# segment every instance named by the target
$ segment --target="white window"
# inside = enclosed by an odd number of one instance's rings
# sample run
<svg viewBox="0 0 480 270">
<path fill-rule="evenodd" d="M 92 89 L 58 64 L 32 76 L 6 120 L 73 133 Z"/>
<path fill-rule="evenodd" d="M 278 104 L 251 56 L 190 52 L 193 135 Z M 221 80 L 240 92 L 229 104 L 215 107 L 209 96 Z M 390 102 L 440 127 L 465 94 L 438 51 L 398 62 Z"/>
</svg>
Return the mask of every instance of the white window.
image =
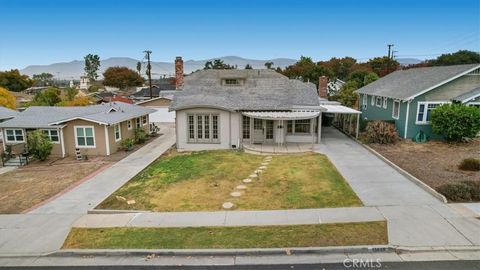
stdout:
<svg viewBox="0 0 480 270">
<path fill-rule="evenodd" d="M 287 133 L 298 134 L 310 134 L 310 125 L 311 127 L 310 119 L 305 119 L 303 120 L 288 120 L 287 123 Z"/>
<path fill-rule="evenodd" d="M 389 98 L 384 97 L 383 100 L 383 108 L 386 109 L 387 109 L 388 99 Z"/>
<path fill-rule="evenodd" d="M 418 102 L 417 115 L 416 120 L 416 124 L 428 124 L 430 123 L 431 113 L 432 110 L 441 105 L 446 103 L 448 102 Z"/>
<path fill-rule="evenodd" d="M 241 83 L 242 82 L 238 79 L 225 79 L 224 82 L 225 85 L 240 85 Z"/>
<path fill-rule="evenodd" d="M 219 143 L 219 130 L 218 132 L 219 124 L 219 116 L 214 114 L 189 114 L 187 117 L 188 141 L 190 142 L 213 143 Z"/>
<path fill-rule="evenodd" d="M 6 136 L 6 141 L 9 142 L 24 142 L 24 136 L 23 129 L 7 129 L 5 130 Z"/>
<path fill-rule="evenodd" d="M 363 97 L 362 106 L 365 111 L 367 108 L 368 99 L 368 95 L 364 94 Z"/>
<path fill-rule="evenodd" d="M 382 105 L 382 97 L 376 97 L 376 104 L 374 104 L 378 107 L 381 107 Z"/>
<path fill-rule="evenodd" d="M 140 118 L 136 118 L 136 128 L 140 128 L 141 126 L 141 119 Z"/>
<path fill-rule="evenodd" d="M 59 143 L 59 137 L 58 130 L 46 129 L 41 131 L 48 136 L 51 142 L 55 143 Z"/>
<path fill-rule="evenodd" d="M 371 96 L 371 106 L 374 106 L 375 104 L 375 96 Z"/>
<path fill-rule="evenodd" d="M 142 118 L 142 125 L 146 125 L 147 123 L 147 116 L 142 116 L 141 120 Z"/>
<path fill-rule="evenodd" d="M 77 148 L 95 148 L 94 126 L 76 126 L 74 127 L 75 133 L 75 144 Z"/>
<path fill-rule="evenodd" d="M 114 130 L 115 140 L 116 142 L 120 140 L 121 140 L 121 131 L 120 124 L 115 124 L 114 126 Z"/>
<path fill-rule="evenodd" d="M 242 138 L 245 139 L 250 139 L 250 118 L 246 116 L 243 116 L 242 121 Z"/>
<path fill-rule="evenodd" d="M 128 120 L 127 123 L 127 129 L 130 130 L 132 129 L 132 120 Z"/>
<path fill-rule="evenodd" d="M 392 118 L 397 119 L 399 119 L 400 109 L 400 101 L 396 100 L 394 100 L 393 103 L 392 114 Z"/>
</svg>

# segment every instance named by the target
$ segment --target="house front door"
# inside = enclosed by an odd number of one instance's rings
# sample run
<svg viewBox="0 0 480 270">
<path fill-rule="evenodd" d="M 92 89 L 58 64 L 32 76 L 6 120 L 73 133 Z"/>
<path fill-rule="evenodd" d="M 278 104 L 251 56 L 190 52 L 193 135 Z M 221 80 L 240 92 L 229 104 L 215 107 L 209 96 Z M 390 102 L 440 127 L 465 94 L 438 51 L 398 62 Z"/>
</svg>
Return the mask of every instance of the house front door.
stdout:
<svg viewBox="0 0 480 270">
<path fill-rule="evenodd" d="M 254 119 L 253 136 L 253 143 L 263 143 L 265 139 L 264 130 L 264 121 L 261 119 Z"/>
</svg>

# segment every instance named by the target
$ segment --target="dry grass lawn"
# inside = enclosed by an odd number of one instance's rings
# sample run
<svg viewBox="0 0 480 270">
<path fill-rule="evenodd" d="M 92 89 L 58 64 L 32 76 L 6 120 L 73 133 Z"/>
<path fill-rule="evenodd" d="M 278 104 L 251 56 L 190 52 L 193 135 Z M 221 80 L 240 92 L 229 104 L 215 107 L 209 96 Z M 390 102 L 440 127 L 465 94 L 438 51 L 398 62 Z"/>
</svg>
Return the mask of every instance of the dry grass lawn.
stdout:
<svg viewBox="0 0 480 270">
<path fill-rule="evenodd" d="M 353 191 L 336 169 L 324 155 L 310 153 L 306 154 L 275 156 L 264 173 L 260 175 L 259 179 L 247 184 L 247 190 L 243 191 L 241 197 L 234 198 L 229 195 L 237 185 L 243 184 L 242 179 L 246 178 L 261 165 L 264 156 L 254 155 L 241 152 L 225 151 L 201 151 L 203 152 L 183 153 L 171 152 L 163 156 L 118 190 L 97 207 L 103 209 L 129 209 L 163 211 L 210 211 L 221 210 L 221 205 L 227 201 L 233 202 L 236 209 L 246 210 L 338 207 L 361 206 L 361 202 Z M 135 200 L 135 204 L 126 204 L 127 200 Z"/>
<path fill-rule="evenodd" d="M 336 224 L 281 226 L 224 227 L 172 228 L 73 228 L 67 238 L 62 248 L 67 249 L 200 249 L 213 248 L 217 249 L 240 248 L 267 248 L 300 247 L 339 246 L 364 245 L 377 245 L 388 244 L 387 225 L 385 221 L 375 222 Z"/>
</svg>

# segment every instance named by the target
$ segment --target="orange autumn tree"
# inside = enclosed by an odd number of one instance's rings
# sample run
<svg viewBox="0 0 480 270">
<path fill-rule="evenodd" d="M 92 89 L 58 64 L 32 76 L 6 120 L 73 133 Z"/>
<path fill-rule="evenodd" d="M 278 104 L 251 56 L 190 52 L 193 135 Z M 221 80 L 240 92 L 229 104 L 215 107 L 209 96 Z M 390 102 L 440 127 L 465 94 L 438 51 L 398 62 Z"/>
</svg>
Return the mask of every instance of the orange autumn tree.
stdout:
<svg viewBox="0 0 480 270">
<path fill-rule="evenodd" d="M 7 89 L 0 87 L 0 106 L 2 106 L 11 109 L 16 109 L 16 99 Z"/>
</svg>

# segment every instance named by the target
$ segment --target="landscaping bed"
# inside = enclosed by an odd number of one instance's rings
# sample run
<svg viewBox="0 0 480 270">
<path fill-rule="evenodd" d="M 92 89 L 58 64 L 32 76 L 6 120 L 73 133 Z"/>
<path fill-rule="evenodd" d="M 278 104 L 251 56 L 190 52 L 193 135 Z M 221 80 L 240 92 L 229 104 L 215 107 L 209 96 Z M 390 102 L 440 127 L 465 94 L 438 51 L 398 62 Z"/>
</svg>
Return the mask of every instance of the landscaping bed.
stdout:
<svg viewBox="0 0 480 270">
<path fill-rule="evenodd" d="M 431 141 L 421 144 L 416 143 L 409 140 L 402 140 L 394 144 L 369 144 L 369 146 L 382 155 L 426 184 L 438 191 L 439 190 L 445 194 L 445 185 L 464 185 L 465 182 L 474 189 L 469 193 L 475 192 L 470 199 L 455 198 L 457 196 L 446 196 L 451 201 L 478 201 L 479 194 L 474 190 L 475 186 L 480 186 L 480 171 L 469 171 L 458 169 L 464 159 L 471 158 L 480 159 L 480 139 L 477 138 L 468 143 L 449 143 L 441 141 Z"/>
<path fill-rule="evenodd" d="M 207 151 L 188 153 L 178 153 L 174 151 L 170 151 L 148 167 L 105 200 L 96 208 L 105 209 L 128 209 L 162 211 L 209 211 L 222 210 L 223 202 L 230 202 L 234 205 L 233 209 L 252 210 L 287 209 L 362 206 L 361 202 L 353 191 L 326 156 L 313 153 L 273 156 L 267 168 L 248 184 L 241 182 L 258 168 L 264 160 L 264 156 L 232 151 Z M 242 194 L 237 198 L 230 195 L 239 185 L 243 185 L 246 189 L 237 191 Z"/>
<path fill-rule="evenodd" d="M 337 246 L 366 245 L 377 245 L 388 244 L 387 225 L 385 221 L 372 222 L 337 224 L 300 225 L 284 226 L 222 227 L 152 228 L 73 228 L 64 243 L 62 249 L 196 249 L 263 248 L 302 247 Z"/>
</svg>

